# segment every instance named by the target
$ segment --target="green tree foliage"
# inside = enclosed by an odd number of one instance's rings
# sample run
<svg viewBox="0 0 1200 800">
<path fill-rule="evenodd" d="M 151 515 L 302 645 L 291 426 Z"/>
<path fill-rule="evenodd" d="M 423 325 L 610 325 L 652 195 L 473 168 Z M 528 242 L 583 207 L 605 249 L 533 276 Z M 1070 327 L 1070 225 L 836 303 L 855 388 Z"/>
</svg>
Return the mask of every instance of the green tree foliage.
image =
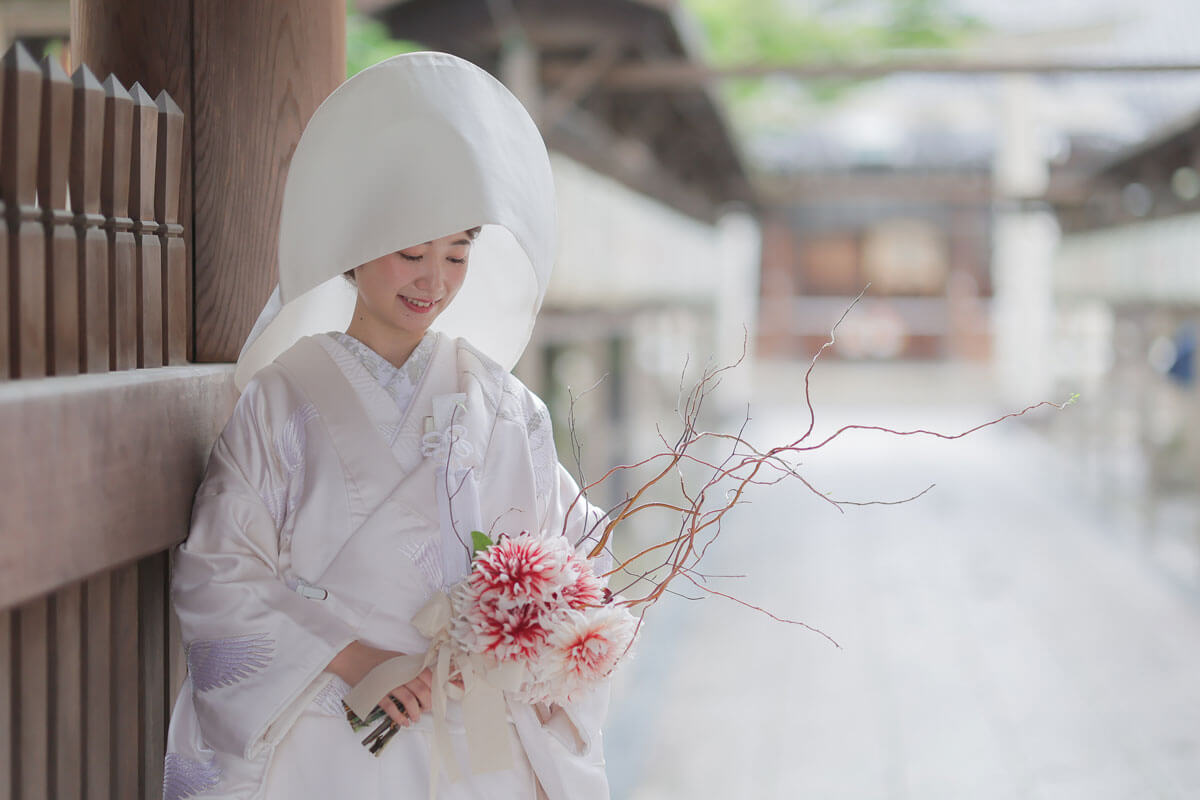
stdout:
<svg viewBox="0 0 1200 800">
<path fill-rule="evenodd" d="M 374 64 L 392 56 L 407 52 L 411 52 L 426 49 L 419 44 L 411 41 L 392 39 L 385 25 L 354 10 L 353 3 L 347 3 L 346 44 L 347 78 Z"/>
<path fill-rule="evenodd" d="M 714 64 L 726 64 L 762 61 L 790 62 L 868 56 L 891 50 L 911 48 L 946 48 L 960 45 L 969 35 L 980 31 L 980 24 L 971 18 L 951 11 L 949 0 L 876 0 L 872 2 L 849 0 L 829 0 L 814 11 L 799 10 L 796 3 L 786 3 L 781 0 L 686 0 L 686 4 L 698 17 L 704 29 Z"/>
<path fill-rule="evenodd" d="M 827 0 L 823 3 L 780 0 L 685 0 L 688 7 L 698 18 L 705 33 L 709 60 L 717 66 L 753 63 L 773 63 L 790 64 L 865 59 L 908 49 L 942 49 L 958 47 L 983 28 L 975 19 L 953 12 L 950 0 Z M 835 97 L 847 85 L 846 81 L 814 83 L 807 87 L 816 99 Z M 739 81 L 731 85 L 731 99 L 746 99 L 760 91 L 763 81 Z"/>
</svg>

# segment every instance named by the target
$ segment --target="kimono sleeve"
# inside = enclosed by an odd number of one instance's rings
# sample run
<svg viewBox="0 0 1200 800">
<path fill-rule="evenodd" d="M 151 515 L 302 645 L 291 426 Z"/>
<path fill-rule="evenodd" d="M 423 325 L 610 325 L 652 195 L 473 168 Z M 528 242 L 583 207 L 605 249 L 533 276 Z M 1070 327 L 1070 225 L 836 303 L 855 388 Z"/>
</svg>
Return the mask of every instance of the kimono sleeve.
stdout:
<svg viewBox="0 0 1200 800">
<path fill-rule="evenodd" d="M 563 465 L 556 463 L 555 486 L 550 499 L 547 517 L 547 533 L 560 533 L 568 538 L 577 549 L 589 552 L 601 538 L 607 519 L 603 511 L 591 503 L 581 494 L 578 484 Z M 613 560 L 607 545 L 605 550 L 593 559 L 593 568 L 598 576 L 611 571 Z"/>
<path fill-rule="evenodd" d="M 306 599 L 288 587 L 279 568 L 279 529 L 266 503 L 289 489 L 275 454 L 267 391 L 257 380 L 247 386 L 228 425 L 216 443 L 194 505 L 189 538 L 180 546 L 172 579 L 172 594 L 186 649 L 189 676 L 196 712 L 205 741 L 214 749 L 252 759 L 284 734 L 331 659 L 356 637 L 352 627 L 317 601 Z"/>
<path fill-rule="evenodd" d="M 530 706 L 519 704 L 510 705 L 513 722 L 542 785 L 551 800 L 589 800 L 609 797 L 604 767 L 602 725 L 607 713 L 610 681 L 605 680 L 566 704 L 552 706 L 539 714 Z M 580 552 L 589 552 L 601 536 L 607 519 L 603 511 L 589 502 L 569 472 L 557 459 L 549 416 L 540 400 L 526 390 L 526 409 L 531 458 L 543 512 L 541 526 L 543 536 L 564 535 Z M 607 550 L 592 560 L 596 574 L 606 574 L 612 567 L 612 557 Z"/>
</svg>

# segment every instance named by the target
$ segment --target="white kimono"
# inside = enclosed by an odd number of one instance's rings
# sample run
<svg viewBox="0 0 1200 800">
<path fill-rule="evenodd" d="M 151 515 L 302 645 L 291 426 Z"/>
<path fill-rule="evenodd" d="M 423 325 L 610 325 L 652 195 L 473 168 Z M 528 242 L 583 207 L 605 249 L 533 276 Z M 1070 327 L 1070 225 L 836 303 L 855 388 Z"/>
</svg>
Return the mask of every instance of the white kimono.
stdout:
<svg viewBox="0 0 1200 800">
<path fill-rule="evenodd" d="M 429 643 L 410 622 L 431 595 L 467 573 L 470 530 L 567 536 L 576 543 L 591 531 L 600 513 L 583 502 L 568 511 L 578 488 L 556 459 L 546 407 L 514 377 L 464 342 L 431 332 L 401 371 L 412 399 L 403 409 L 338 335 L 323 334 L 303 339 L 251 380 L 214 449 L 194 507 L 191 532 L 178 554 L 171 592 L 187 649 L 189 674 L 172 713 L 165 768 L 164 800 L 187 798 L 426 798 L 430 791 L 431 715 L 396 734 L 378 758 L 369 754 L 347 723 L 340 701 L 348 687 L 324 668 L 341 649 L 356 639 L 377 647 L 409 653 L 424 653 Z M 607 687 L 553 712 L 544 723 L 529 705 L 508 701 L 513 756 L 511 769 L 473 775 L 456 702 L 447 713 L 461 780 L 436 777 L 439 798 L 535 798 L 582 800 L 608 797 L 600 729 L 607 701 Z"/>
</svg>

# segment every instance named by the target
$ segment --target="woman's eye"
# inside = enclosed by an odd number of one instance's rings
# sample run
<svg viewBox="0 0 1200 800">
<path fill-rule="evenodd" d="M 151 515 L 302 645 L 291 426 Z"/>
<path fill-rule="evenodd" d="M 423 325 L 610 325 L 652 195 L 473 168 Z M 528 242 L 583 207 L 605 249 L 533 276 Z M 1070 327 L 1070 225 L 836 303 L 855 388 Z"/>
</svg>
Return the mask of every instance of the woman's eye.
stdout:
<svg viewBox="0 0 1200 800">
<path fill-rule="evenodd" d="M 420 261 L 423 256 L 421 255 L 410 255 L 405 253 L 401 251 L 398 251 L 398 255 L 408 261 Z"/>
<path fill-rule="evenodd" d="M 466 263 L 467 259 L 465 257 L 463 258 L 447 257 L 447 260 L 453 263 L 458 264 L 462 264 Z"/>
</svg>

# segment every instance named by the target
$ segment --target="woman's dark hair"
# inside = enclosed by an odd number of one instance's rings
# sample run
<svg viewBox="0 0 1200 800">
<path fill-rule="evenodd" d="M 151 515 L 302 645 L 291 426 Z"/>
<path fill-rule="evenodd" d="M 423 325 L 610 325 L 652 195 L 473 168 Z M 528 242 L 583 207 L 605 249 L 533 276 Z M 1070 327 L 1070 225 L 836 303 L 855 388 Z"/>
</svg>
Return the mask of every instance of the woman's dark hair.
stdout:
<svg viewBox="0 0 1200 800">
<path fill-rule="evenodd" d="M 474 242 L 481 230 L 481 226 L 476 226 L 465 231 L 467 238 Z M 344 271 L 343 275 L 351 284 L 355 284 L 354 269 Z"/>
</svg>

